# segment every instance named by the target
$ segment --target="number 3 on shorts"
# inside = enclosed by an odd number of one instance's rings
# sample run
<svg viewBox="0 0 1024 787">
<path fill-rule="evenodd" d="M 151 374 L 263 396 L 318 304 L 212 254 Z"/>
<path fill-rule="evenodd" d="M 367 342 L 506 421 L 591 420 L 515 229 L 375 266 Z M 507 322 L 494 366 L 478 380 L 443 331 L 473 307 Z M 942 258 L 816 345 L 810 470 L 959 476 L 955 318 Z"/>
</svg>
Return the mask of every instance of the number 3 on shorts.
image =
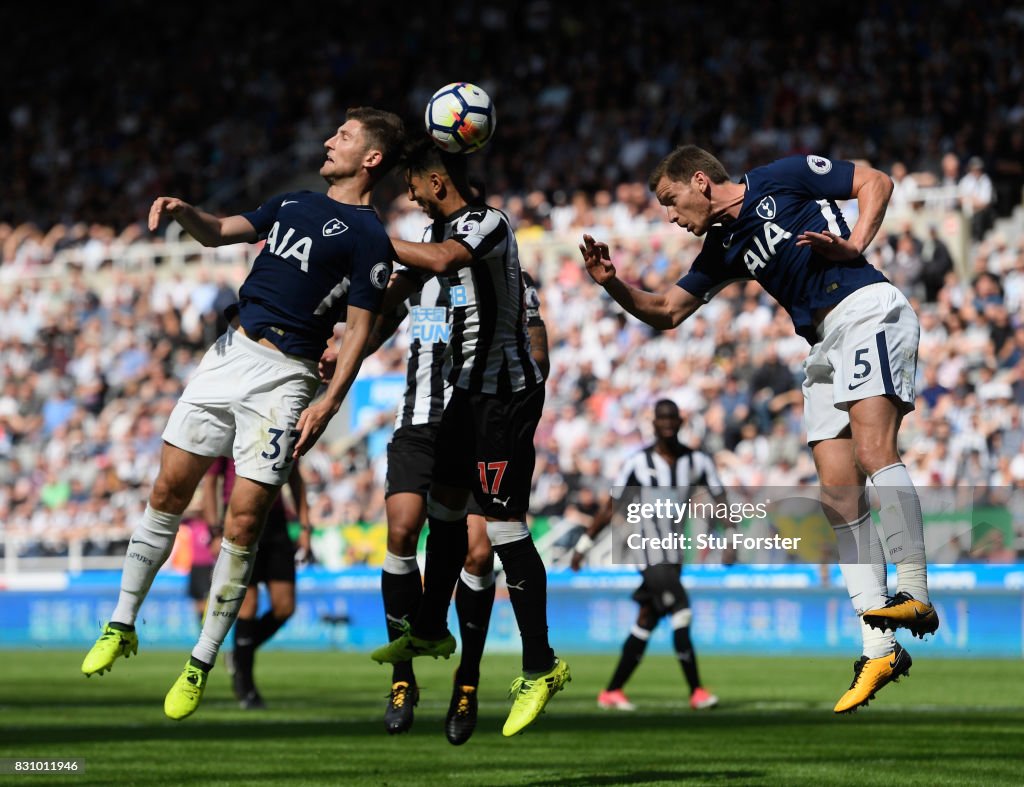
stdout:
<svg viewBox="0 0 1024 787">
<path fill-rule="evenodd" d="M 290 430 L 289 435 L 288 444 L 283 447 L 280 441 L 286 430 L 279 429 L 270 427 L 268 430 L 270 437 L 269 439 L 268 450 L 261 453 L 261 457 L 270 460 L 276 460 L 283 452 L 287 460 L 281 464 L 290 464 L 291 460 L 292 447 L 299 434 L 298 430 Z"/>
</svg>

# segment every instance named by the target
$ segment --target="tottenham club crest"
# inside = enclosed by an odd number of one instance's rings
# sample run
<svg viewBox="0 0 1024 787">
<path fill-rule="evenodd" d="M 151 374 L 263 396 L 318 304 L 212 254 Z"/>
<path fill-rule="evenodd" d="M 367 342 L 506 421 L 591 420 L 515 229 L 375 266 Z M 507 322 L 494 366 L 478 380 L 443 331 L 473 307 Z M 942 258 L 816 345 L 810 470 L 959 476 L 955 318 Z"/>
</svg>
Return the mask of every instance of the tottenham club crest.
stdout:
<svg viewBox="0 0 1024 787">
<path fill-rule="evenodd" d="M 372 267 L 370 274 L 370 281 L 374 287 L 381 290 L 385 289 L 390 276 L 392 265 L 388 262 L 379 262 Z"/>
<path fill-rule="evenodd" d="M 763 198 L 758 204 L 756 210 L 757 215 L 763 219 L 768 220 L 773 220 L 776 215 L 776 205 L 773 197 L 769 195 Z"/>
<path fill-rule="evenodd" d="M 337 218 L 332 218 L 323 225 L 323 236 L 328 237 L 341 234 L 347 230 L 349 227 Z"/>
<path fill-rule="evenodd" d="M 808 155 L 806 158 L 807 163 L 811 171 L 819 175 L 826 175 L 832 168 L 832 162 L 828 159 L 820 156 L 812 155 Z"/>
</svg>

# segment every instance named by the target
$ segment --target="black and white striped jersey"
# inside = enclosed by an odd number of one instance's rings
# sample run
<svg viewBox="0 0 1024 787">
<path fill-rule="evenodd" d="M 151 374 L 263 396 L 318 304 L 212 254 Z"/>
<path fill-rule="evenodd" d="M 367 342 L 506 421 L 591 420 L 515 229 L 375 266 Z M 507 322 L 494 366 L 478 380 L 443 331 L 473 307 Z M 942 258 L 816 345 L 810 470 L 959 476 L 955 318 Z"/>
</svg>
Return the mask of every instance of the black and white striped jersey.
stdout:
<svg viewBox="0 0 1024 787">
<path fill-rule="evenodd" d="M 470 250 L 474 260 L 472 264 L 452 274 L 439 277 L 447 291 L 451 316 L 451 334 L 443 372 L 445 379 L 455 386 L 476 393 L 496 394 L 522 390 L 544 383 L 542 374 L 531 356 L 526 319 L 525 288 L 515 236 L 506 216 L 499 210 L 485 206 L 469 206 L 432 226 L 430 239 L 436 243 L 452 238 Z"/>
<path fill-rule="evenodd" d="M 409 345 L 407 355 L 406 387 L 396 418 L 395 429 L 411 426 L 439 424 L 444 408 L 450 399 L 452 388 L 443 375 L 444 360 L 450 334 L 450 314 L 447 291 L 437 277 L 423 277 L 418 272 L 399 267 L 399 273 L 419 278 L 422 283 L 421 288 L 407 300 Z M 531 277 L 523 271 L 525 314 L 527 327 L 543 327 L 538 291 Z"/>
<path fill-rule="evenodd" d="M 724 489 L 713 460 L 707 453 L 681 445 L 679 454 L 674 462 L 669 462 L 651 446 L 642 449 L 628 459 L 620 471 L 611 492 L 616 502 L 629 498 L 632 502 L 655 503 L 659 500 L 668 500 L 686 506 L 696 488 L 704 487 L 714 496 L 722 495 Z M 645 538 L 662 539 L 674 533 L 683 534 L 685 521 L 675 522 L 669 518 L 645 518 L 638 524 L 629 526 L 631 532 L 640 532 Z M 664 563 L 683 564 L 685 552 L 680 549 L 665 549 L 645 545 L 641 555 L 647 567 Z M 641 556 L 639 551 L 631 553 Z"/>
<path fill-rule="evenodd" d="M 402 427 L 437 424 L 450 398 L 452 386 L 445 381 L 442 370 L 450 333 L 450 319 L 447 289 L 442 286 L 438 278 L 432 276 L 424 279 L 422 287 L 407 300 L 409 344 L 407 359 L 406 387 L 401 405 L 398 410 L 395 426 L 396 430 Z"/>
</svg>

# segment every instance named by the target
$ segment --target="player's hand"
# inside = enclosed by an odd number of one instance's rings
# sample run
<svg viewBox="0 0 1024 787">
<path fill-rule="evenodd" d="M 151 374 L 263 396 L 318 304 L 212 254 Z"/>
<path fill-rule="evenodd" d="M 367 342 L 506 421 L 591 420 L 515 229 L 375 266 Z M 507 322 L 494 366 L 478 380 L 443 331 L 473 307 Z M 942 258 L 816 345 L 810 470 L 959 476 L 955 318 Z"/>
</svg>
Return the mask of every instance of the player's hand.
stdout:
<svg viewBox="0 0 1024 787">
<path fill-rule="evenodd" d="M 313 565 L 316 561 L 311 548 L 311 537 L 310 532 L 304 526 L 298 537 L 296 548 L 295 561 L 298 566 Z"/>
<path fill-rule="evenodd" d="M 584 243 L 579 246 L 588 273 L 597 284 L 603 286 L 615 278 L 616 270 L 610 261 L 610 256 L 607 244 L 595 241 L 593 237 L 585 234 L 583 238 Z"/>
<path fill-rule="evenodd" d="M 335 372 L 338 353 L 337 349 L 329 347 L 324 351 L 318 363 L 318 372 L 320 379 L 324 382 L 329 382 L 332 378 Z"/>
<path fill-rule="evenodd" d="M 157 229 L 162 218 L 166 214 L 173 218 L 178 215 L 181 211 L 191 206 L 179 198 L 162 196 L 155 199 L 150 208 L 148 220 L 148 229 L 154 233 Z"/>
<path fill-rule="evenodd" d="M 296 425 L 296 429 L 299 433 L 299 437 L 295 444 L 293 452 L 293 459 L 297 459 L 308 451 L 316 442 L 322 434 L 336 411 L 326 399 L 321 399 L 302 412 Z"/>
<path fill-rule="evenodd" d="M 579 571 L 582 565 L 585 555 L 575 550 L 572 554 L 570 565 L 572 571 L 577 572 Z"/>
<path fill-rule="evenodd" d="M 820 233 L 808 231 L 797 236 L 796 246 L 810 247 L 813 252 L 827 259 L 838 261 L 854 259 L 862 253 L 856 245 L 847 239 L 828 231 Z"/>
</svg>

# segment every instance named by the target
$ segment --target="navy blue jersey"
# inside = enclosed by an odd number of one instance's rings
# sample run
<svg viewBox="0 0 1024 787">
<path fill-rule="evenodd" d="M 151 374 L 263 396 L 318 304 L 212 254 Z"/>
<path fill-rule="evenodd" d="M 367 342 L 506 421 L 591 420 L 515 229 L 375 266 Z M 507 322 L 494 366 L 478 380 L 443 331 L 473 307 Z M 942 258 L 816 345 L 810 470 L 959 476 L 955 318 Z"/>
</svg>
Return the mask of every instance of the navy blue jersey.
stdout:
<svg viewBox="0 0 1024 787">
<path fill-rule="evenodd" d="M 733 222 L 710 228 L 699 256 L 677 286 L 707 301 L 728 282 L 754 279 L 788 311 L 797 333 L 813 344 L 817 341 L 813 319 L 814 310 L 834 306 L 851 293 L 870 284 L 888 280 L 862 256 L 838 263 L 813 253 L 809 247 L 797 247 L 796 238 L 805 231 L 829 232 L 849 239 L 850 231 L 835 200 L 847 200 L 851 196 L 854 165 L 846 161 L 834 161 L 814 155 L 789 157 L 755 169 L 743 176 L 747 189 L 739 215 Z"/>
<path fill-rule="evenodd" d="M 381 221 L 372 207 L 342 204 L 321 193 L 302 191 L 275 196 L 253 211 L 242 214 L 266 242 L 240 290 L 239 311 L 241 325 L 252 339 L 265 337 L 284 353 L 318 360 L 348 304 L 377 312 L 390 275 L 394 251 Z"/>
</svg>

